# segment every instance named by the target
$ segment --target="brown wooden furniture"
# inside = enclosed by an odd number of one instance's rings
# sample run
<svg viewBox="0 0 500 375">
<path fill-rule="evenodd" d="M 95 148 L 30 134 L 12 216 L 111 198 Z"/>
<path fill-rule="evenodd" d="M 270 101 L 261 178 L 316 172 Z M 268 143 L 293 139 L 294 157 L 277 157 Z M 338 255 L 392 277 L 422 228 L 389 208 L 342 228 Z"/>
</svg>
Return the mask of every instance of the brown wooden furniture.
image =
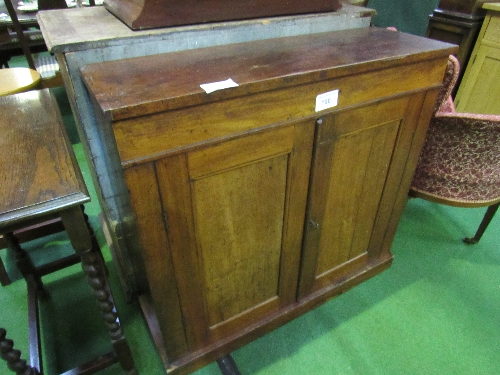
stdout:
<svg viewBox="0 0 500 375">
<path fill-rule="evenodd" d="M 343 6 L 339 0 L 311 0 L 307 1 L 295 0 L 277 0 L 272 2 L 265 0 L 254 0 L 250 2 L 245 0 L 235 0 L 228 2 L 223 0 L 207 1 L 185 0 L 105 0 L 104 5 L 108 10 L 132 29 L 136 30 L 183 25 L 190 25 L 211 22 L 238 20 L 276 16 L 326 12 L 331 12 L 339 9 Z"/>
<path fill-rule="evenodd" d="M 457 111 L 462 112 L 500 115 L 500 91 L 498 82 L 500 74 L 500 3 L 484 3 L 483 8 L 488 11 L 473 51 L 470 63 L 468 64 L 461 84 L 457 93 L 456 101 Z"/>
<path fill-rule="evenodd" d="M 2 135 L 0 139 L 0 179 L 2 183 L 0 191 L 0 231 L 8 247 L 16 256 L 17 265 L 27 282 L 28 288 L 28 310 L 30 338 L 30 355 L 31 367 L 41 372 L 41 361 L 38 310 L 38 298 L 44 296 L 46 292 L 41 280 L 42 276 L 75 262 L 74 256 L 36 268 L 26 252 L 20 246 L 14 234 L 19 228 L 25 228 L 55 218 L 60 218 L 76 253 L 81 259 L 83 269 L 93 289 L 112 341 L 115 351 L 75 369 L 73 373 L 91 373 L 117 362 L 130 374 L 136 373 L 133 360 L 116 312 L 111 292 L 108 287 L 99 248 L 81 206 L 90 200 L 85 184 L 79 170 L 54 97 L 47 89 L 0 97 L 0 109 L 2 113 L 0 124 Z M 19 358 L 14 355 L 3 356 L 10 366 L 15 366 Z"/>
<path fill-rule="evenodd" d="M 488 0 L 440 0 L 438 6 L 430 16 L 426 36 L 435 39 L 459 45 L 457 56 L 462 67 L 465 68 L 469 60 L 486 13 L 482 8 L 483 3 L 491 1 Z M 457 88 L 463 76 L 463 71 L 460 73 Z M 455 91 L 451 94 L 455 95 Z"/>
<path fill-rule="evenodd" d="M 291 17 L 276 17 L 238 22 L 199 25 L 149 30 L 133 31 L 104 8 L 99 6 L 74 9 L 39 12 L 38 19 L 49 48 L 59 60 L 73 113 L 103 212 L 103 216 L 107 224 L 113 257 L 126 295 L 131 299 L 135 298 L 146 286 L 143 270 L 130 260 L 129 252 L 137 251 L 127 247 L 134 242 L 127 239 L 129 232 L 127 216 L 122 216 L 122 207 L 127 205 L 126 188 L 115 175 L 121 172 L 117 166 L 116 148 L 109 144 L 94 116 L 90 100 L 80 75 L 80 68 L 92 63 L 192 49 L 257 40 L 354 28 L 369 27 L 373 10 L 344 4 L 340 11 L 320 14 L 310 14 Z M 75 33 L 66 33 L 69 27 Z M 92 18 L 92 24 L 86 21 Z"/>
<path fill-rule="evenodd" d="M 168 373 L 190 372 L 294 318 L 387 268 L 392 260 L 390 246 L 399 221 L 449 55 L 457 50 L 453 45 L 377 28 L 367 28 L 259 41 L 86 65 L 81 74 L 90 94 L 103 137 L 117 152 L 114 184 L 128 188 L 128 207 L 120 213 L 131 227 L 126 239 L 131 246 L 139 239 L 132 261 L 143 272 L 134 276 L 148 281 L 140 299 Z M 199 86 L 232 78 L 239 86 L 206 93 Z"/>
</svg>

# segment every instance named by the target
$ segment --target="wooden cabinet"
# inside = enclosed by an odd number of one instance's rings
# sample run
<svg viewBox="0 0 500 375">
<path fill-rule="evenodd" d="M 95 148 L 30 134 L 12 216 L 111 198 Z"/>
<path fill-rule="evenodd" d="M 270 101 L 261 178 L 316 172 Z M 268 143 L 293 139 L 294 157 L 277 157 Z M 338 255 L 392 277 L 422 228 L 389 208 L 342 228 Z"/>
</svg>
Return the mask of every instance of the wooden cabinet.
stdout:
<svg viewBox="0 0 500 375">
<path fill-rule="evenodd" d="M 439 40 L 459 45 L 459 49 L 456 55 L 464 69 L 461 70 L 458 83 L 461 81 L 465 67 L 468 63 L 486 13 L 482 6 L 487 0 L 440 0 L 438 6 L 430 16 L 426 36 L 433 39 Z"/>
<path fill-rule="evenodd" d="M 463 112 L 486 114 L 495 114 L 500 115 L 500 89 L 498 83 L 498 79 L 500 76 L 500 3 L 487 3 L 482 6 L 488 11 L 475 46 L 469 63 L 466 68 L 464 76 L 459 88 L 455 101 L 458 111 Z"/>
<path fill-rule="evenodd" d="M 133 221 L 142 249 L 133 262 L 142 263 L 149 285 L 141 297 L 167 371 L 178 374 L 192 371 L 294 318 L 390 266 L 392 259 L 390 249 L 449 55 L 456 49 L 449 44 L 375 28 L 369 28 L 259 41 L 89 65 L 82 69 L 82 76 L 94 103 L 95 113 L 119 156 Z M 238 86 L 209 93 L 203 92 L 199 84 L 224 81 L 230 77 Z M 331 104 L 322 107 L 322 97 L 330 98 Z"/>
</svg>

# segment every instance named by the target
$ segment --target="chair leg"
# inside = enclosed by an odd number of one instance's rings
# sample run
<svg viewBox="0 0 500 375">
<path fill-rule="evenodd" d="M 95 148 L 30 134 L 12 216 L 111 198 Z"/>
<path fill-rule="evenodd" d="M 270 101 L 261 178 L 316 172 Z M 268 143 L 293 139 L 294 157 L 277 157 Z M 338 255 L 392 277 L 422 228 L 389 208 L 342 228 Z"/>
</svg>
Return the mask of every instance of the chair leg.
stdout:
<svg viewBox="0 0 500 375">
<path fill-rule="evenodd" d="M 27 362 L 21 358 L 21 352 L 13 348 L 14 344 L 12 340 L 6 338 L 6 330 L 0 327 L 0 352 L 1 356 L 7 363 L 9 368 L 18 375 L 37 375 L 39 374 L 38 370 L 27 365 Z"/>
<path fill-rule="evenodd" d="M 464 238 L 463 241 L 467 244 L 474 244 L 478 243 L 484 232 L 488 226 L 491 220 L 495 214 L 499 207 L 500 203 L 499 201 L 499 203 L 489 206 L 485 215 L 483 218 L 481 223 L 474 237 L 471 238 L 469 237 Z"/>
</svg>

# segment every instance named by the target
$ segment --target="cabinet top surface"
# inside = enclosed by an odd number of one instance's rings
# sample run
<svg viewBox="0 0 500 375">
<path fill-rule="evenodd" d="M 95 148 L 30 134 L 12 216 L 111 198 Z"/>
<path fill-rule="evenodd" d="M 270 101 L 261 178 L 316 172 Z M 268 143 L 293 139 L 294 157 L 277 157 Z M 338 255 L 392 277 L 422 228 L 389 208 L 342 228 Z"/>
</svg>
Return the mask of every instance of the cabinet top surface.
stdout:
<svg viewBox="0 0 500 375">
<path fill-rule="evenodd" d="M 437 58 L 444 58 L 456 51 L 456 46 L 438 41 L 374 27 L 249 42 L 100 63 L 88 65 L 82 68 L 82 75 L 85 83 L 95 98 L 102 111 L 116 120 L 194 105 L 286 87 L 309 83 L 348 75 Z M 227 80 L 231 79 L 239 85 L 207 94 L 199 85 Z"/>
</svg>

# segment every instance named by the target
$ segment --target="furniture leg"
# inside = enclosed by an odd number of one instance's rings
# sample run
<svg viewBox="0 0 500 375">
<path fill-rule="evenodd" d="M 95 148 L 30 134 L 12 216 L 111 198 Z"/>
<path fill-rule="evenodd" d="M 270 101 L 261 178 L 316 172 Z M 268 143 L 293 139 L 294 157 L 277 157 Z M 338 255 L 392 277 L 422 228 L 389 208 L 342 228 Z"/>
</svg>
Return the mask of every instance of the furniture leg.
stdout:
<svg viewBox="0 0 500 375">
<path fill-rule="evenodd" d="M 75 250 L 81 257 L 83 270 L 87 277 L 89 283 L 93 290 L 106 325 L 118 360 L 123 370 L 132 375 L 137 373 L 130 349 L 124 335 L 115 307 L 112 295 L 108 286 L 106 276 L 101 267 L 101 259 L 98 249 L 93 248 L 93 243 L 84 213 L 80 207 L 75 207 L 61 212 L 61 218 L 65 227 L 71 242 Z"/>
<path fill-rule="evenodd" d="M 84 209 L 84 205 L 81 205 L 81 207 L 85 221 L 88 230 L 91 238 L 92 244 L 92 248 L 96 250 L 100 249 L 100 247 L 98 243 L 93 229 L 91 225 L 90 224 L 88 215 L 86 214 Z M 109 277 L 109 271 L 107 267 L 104 259 L 102 255 L 102 252 L 98 251 L 97 252 L 101 261 L 101 265 L 107 277 L 108 275 Z"/>
<path fill-rule="evenodd" d="M 33 275 L 28 275 L 26 279 L 27 287 L 27 293 L 28 301 L 27 299 L 28 315 L 29 341 L 29 347 L 30 367 L 42 370 L 41 342 L 38 297 L 38 289 Z"/>
<path fill-rule="evenodd" d="M 35 283 L 36 283 L 38 291 L 43 298 L 49 296 L 44 287 L 40 276 L 37 274 L 36 269 L 31 259 L 24 249 L 19 245 L 19 242 L 15 236 L 11 233 L 5 233 L 3 236 L 9 250 L 13 251 L 16 259 L 16 263 L 21 273 L 26 280 L 29 275 L 32 275 Z"/>
<path fill-rule="evenodd" d="M 241 375 L 241 374 L 234 360 L 230 354 L 229 354 L 224 357 L 217 360 L 217 363 L 222 374 L 223 375 Z"/>
<path fill-rule="evenodd" d="M 3 287 L 4 286 L 10 285 L 11 281 L 7 273 L 3 262 L 1 258 L 0 259 L 0 283 Z"/>
<path fill-rule="evenodd" d="M 474 237 L 471 238 L 469 237 L 464 238 L 463 241 L 467 244 L 474 244 L 478 243 L 493 217 L 498 209 L 500 202 L 488 207 L 487 211 L 481 222 L 479 227 Z"/>
<path fill-rule="evenodd" d="M 9 368 L 18 375 L 39 375 L 38 370 L 27 365 L 26 361 L 21 358 L 21 352 L 13 348 L 14 344 L 12 340 L 6 338 L 6 330 L 0 327 L 0 350 L 1 356 L 7 363 Z"/>
</svg>

